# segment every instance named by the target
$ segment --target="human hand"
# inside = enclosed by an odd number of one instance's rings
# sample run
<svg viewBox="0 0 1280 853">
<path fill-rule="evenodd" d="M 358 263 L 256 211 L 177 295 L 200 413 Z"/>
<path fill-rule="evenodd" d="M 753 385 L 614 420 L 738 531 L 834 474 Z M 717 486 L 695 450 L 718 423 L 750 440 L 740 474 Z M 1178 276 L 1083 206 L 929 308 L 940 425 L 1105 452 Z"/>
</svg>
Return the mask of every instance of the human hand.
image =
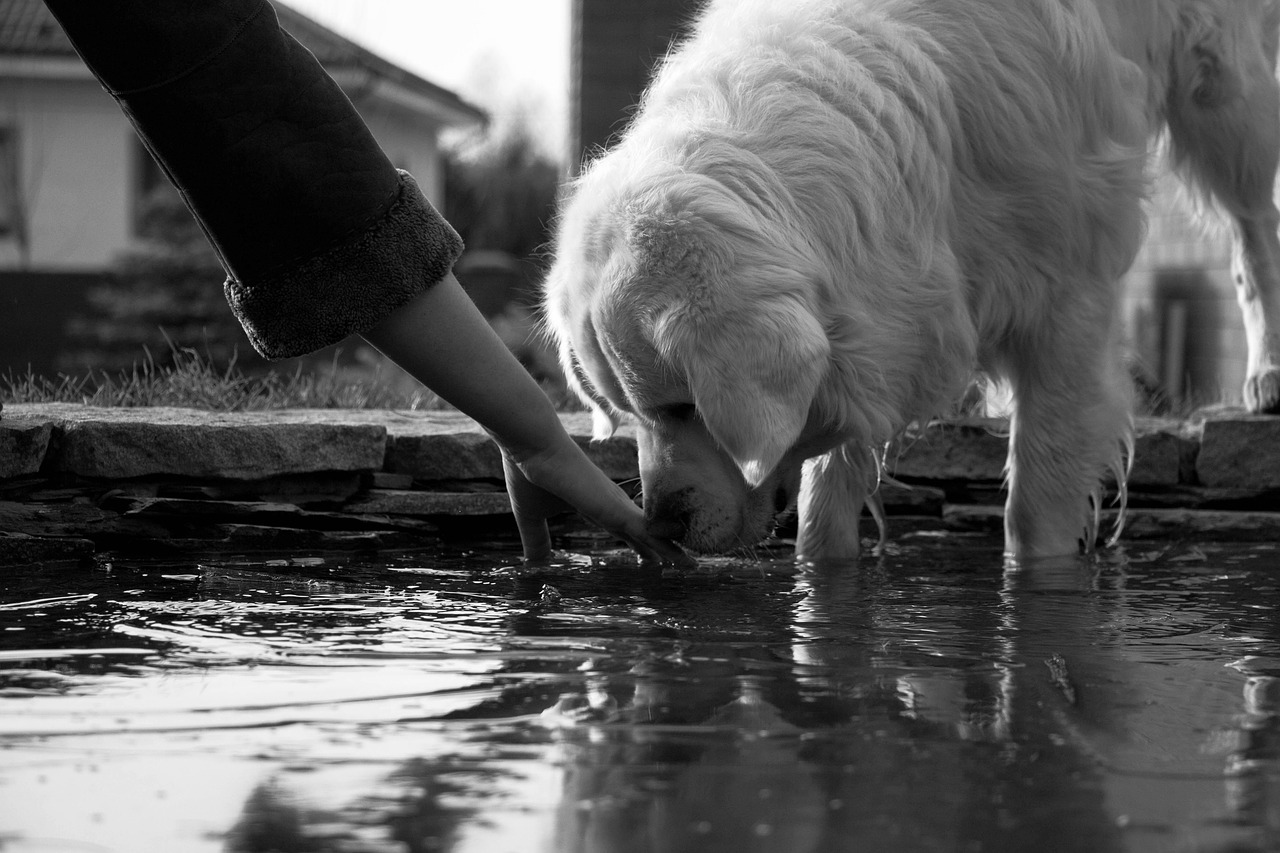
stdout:
<svg viewBox="0 0 1280 853">
<path fill-rule="evenodd" d="M 548 559 L 552 550 L 547 518 L 566 510 L 576 510 L 587 519 L 626 541 L 641 557 L 642 561 L 668 563 L 689 569 L 696 562 L 672 542 L 651 536 L 646 530 L 642 510 L 588 458 L 580 447 L 567 435 L 553 446 L 520 460 L 507 450 L 503 450 L 504 473 L 526 560 L 535 561 Z"/>
</svg>

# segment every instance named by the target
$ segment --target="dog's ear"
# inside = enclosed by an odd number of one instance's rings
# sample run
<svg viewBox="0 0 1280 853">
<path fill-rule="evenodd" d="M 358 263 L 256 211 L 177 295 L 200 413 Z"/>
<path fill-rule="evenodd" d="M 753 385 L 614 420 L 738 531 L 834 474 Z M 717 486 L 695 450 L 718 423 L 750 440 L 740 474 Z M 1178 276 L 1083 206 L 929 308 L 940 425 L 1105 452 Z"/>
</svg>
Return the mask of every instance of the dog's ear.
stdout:
<svg viewBox="0 0 1280 853">
<path fill-rule="evenodd" d="M 686 376 L 698 412 L 713 438 L 727 451 L 751 486 L 759 486 L 799 437 L 807 421 L 811 405 L 827 370 L 830 348 L 822 324 L 798 299 L 780 296 L 714 316 L 698 315 L 687 310 L 672 310 L 656 320 L 653 333 L 659 352 Z"/>
</svg>

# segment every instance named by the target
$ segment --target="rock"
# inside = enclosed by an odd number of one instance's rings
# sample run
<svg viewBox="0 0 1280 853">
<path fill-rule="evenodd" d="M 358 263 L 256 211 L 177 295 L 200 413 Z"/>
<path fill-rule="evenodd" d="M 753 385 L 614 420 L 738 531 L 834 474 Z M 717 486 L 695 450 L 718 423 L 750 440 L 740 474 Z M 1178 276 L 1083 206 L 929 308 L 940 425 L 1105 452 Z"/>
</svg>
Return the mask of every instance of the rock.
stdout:
<svg viewBox="0 0 1280 853">
<path fill-rule="evenodd" d="M 444 413 L 430 413 L 434 416 L 388 423 L 388 442 L 385 471 L 393 474 L 406 475 L 417 481 L 436 481 L 477 479 L 501 481 L 503 477 L 501 454 L 492 439 L 471 420 L 458 417 L 444 417 Z M 598 441 L 591 439 L 589 420 L 579 413 L 562 417 L 568 430 L 591 460 L 614 480 L 629 480 L 639 476 L 634 427 L 624 427 L 613 437 Z"/>
<path fill-rule="evenodd" d="M 371 484 L 374 488 L 389 489 L 410 489 L 413 484 L 413 475 L 392 473 L 384 471 L 376 471 L 372 473 Z"/>
<path fill-rule="evenodd" d="M 320 512 L 302 509 L 294 504 L 250 501 L 201 500 L 170 498 L 108 499 L 106 506 L 120 510 L 125 519 L 141 518 L 162 524 L 179 525 L 188 528 L 232 523 L 268 527 L 325 530 L 412 529 L 433 532 L 435 528 L 417 520 L 397 519 L 369 514 L 358 515 L 346 512 Z"/>
<path fill-rule="evenodd" d="M 0 422 L 0 479 L 4 479 L 37 473 L 43 464 L 53 430 L 52 424 L 47 421 L 16 420 L 11 413 L 9 417 Z"/>
<path fill-rule="evenodd" d="M 56 464 L 58 470 L 84 477 L 103 479 L 121 479 L 162 475 L 192 478 L 216 478 L 256 480 L 289 474 L 336 471 L 371 471 L 382 467 L 386 430 L 380 426 L 290 422 L 265 415 L 192 413 L 180 418 L 124 419 L 112 414 L 69 421 L 62 425 L 61 448 Z"/>
<path fill-rule="evenodd" d="M 892 482 L 882 482 L 877 488 L 887 513 L 895 515 L 907 514 L 914 515 L 941 516 L 946 498 L 945 492 L 941 489 L 929 486 L 900 484 Z"/>
<path fill-rule="evenodd" d="M 119 515 L 87 502 L 55 503 L 44 504 L 7 501 L 0 501 L 0 530 L 16 532 L 31 536 L 92 536 L 94 532 L 107 528 L 119 521 Z"/>
<path fill-rule="evenodd" d="M 1208 487 L 1262 489 L 1280 488 L 1280 417 L 1237 414 L 1209 418 L 1204 421 L 1200 437 L 1200 447 L 1194 466 L 1199 482 Z"/>
<path fill-rule="evenodd" d="M 222 500 L 253 500 L 278 503 L 288 503 L 304 506 L 315 504 L 339 504 L 364 488 L 362 473 L 314 472 L 273 477 L 262 480 L 229 480 L 177 483 L 170 482 L 155 484 L 155 490 L 151 496 Z M 124 483 L 121 489 L 134 492 L 133 483 Z"/>
<path fill-rule="evenodd" d="M 957 532 L 1000 533 L 1003 529 L 1004 510 L 1002 506 L 988 505 L 973 505 L 965 506 L 950 504 L 944 507 L 943 518 L 946 530 Z"/>
<path fill-rule="evenodd" d="M 384 470 L 392 473 L 409 475 L 415 480 L 486 479 L 503 480 L 501 457 L 496 444 L 485 434 L 477 429 L 474 433 L 460 432 L 448 434 L 430 433 L 391 433 L 388 437 Z"/>
<path fill-rule="evenodd" d="M 83 502 L 39 504 L 10 502 L 0 502 L 0 530 L 23 535 L 35 539 L 46 539 L 55 541 L 86 540 L 99 547 L 109 547 L 120 542 L 151 542 L 164 539 L 171 534 L 168 528 L 141 519 L 124 519 L 117 513 Z M 82 546 L 72 546 L 73 550 Z"/>
<path fill-rule="evenodd" d="M 603 470 L 605 474 L 615 481 L 633 480 L 639 477 L 638 449 L 634 435 L 620 434 L 602 440 L 596 440 L 580 435 L 574 435 L 575 440 L 582 448 L 590 460 Z"/>
<path fill-rule="evenodd" d="M 1168 509 L 1164 510 L 1138 510 L 1129 512 L 1121 540 L 1157 540 L 1169 542 L 1190 539 L 1198 541 L 1260 541 L 1273 542 L 1280 539 L 1280 513 L 1262 512 Z"/>
<path fill-rule="evenodd" d="M 512 515 L 506 492 L 434 492 L 376 489 L 371 489 L 367 493 L 348 502 L 344 507 L 345 512 L 419 516 L 467 516 Z"/>
<path fill-rule="evenodd" d="M 999 481 L 1003 479 L 1007 448 L 1007 423 L 1000 419 L 971 418 L 931 425 L 918 437 L 904 440 L 895 465 L 891 456 L 889 462 L 895 476 L 931 480 Z M 1131 487 L 1175 486 L 1184 480 L 1183 470 L 1194 453 L 1194 442 L 1182 435 L 1176 422 L 1142 418 L 1136 426 L 1133 466 L 1128 481 Z"/>
<path fill-rule="evenodd" d="M 92 558 L 95 553 L 95 545 L 91 540 L 80 537 L 68 536 L 40 536 L 14 532 L 0 532 L 0 566 L 12 566 L 68 560 L 83 560 Z"/>
<path fill-rule="evenodd" d="M 205 552 L 224 553 L 228 550 L 248 550 L 262 552 L 289 552 L 295 557 L 300 549 L 315 551 L 350 550 L 376 551 L 390 549 L 420 548 L 437 544 L 438 540 L 433 534 L 392 530 L 341 531 L 283 528 L 268 526 L 240 524 L 223 524 L 209 530 L 209 538 L 166 541 L 165 546 L 174 545 L 185 554 Z"/>
<path fill-rule="evenodd" d="M 1195 453 L 1195 442 L 1182 435 L 1180 422 L 1154 419 L 1140 419 L 1136 425 L 1133 463 L 1128 478 L 1130 488 L 1173 487 L 1189 480 Z"/>
<path fill-rule="evenodd" d="M 1007 424 L 1001 419 L 967 418 L 949 422 L 932 424 L 917 435 L 900 439 L 897 454 L 891 452 L 886 465 L 894 476 L 930 480 L 975 480 L 998 481 L 1002 479 L 1007 449 Z"/>
</svg>

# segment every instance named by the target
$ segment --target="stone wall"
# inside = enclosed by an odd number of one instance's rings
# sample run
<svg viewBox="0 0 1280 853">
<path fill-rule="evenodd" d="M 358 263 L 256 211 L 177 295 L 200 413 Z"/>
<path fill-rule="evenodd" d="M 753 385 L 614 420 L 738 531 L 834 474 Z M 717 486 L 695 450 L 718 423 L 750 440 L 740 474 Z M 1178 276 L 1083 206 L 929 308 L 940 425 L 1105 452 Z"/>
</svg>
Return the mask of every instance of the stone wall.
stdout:
<svg viewBox="0 0 1280 853">
<path fill-rule="evenodd" d="M 163 408 L 109 409 L 55 404 L 7 406 L 0 414 L 0 564 L 123 552 L 187 558 L 205 553 L 425 547 L 441 540 L 515 540 L 498 451 L 476 424 L 458 413 L 308 410 L 227 414 Z M 1194 422 L 1143 420 L 1138 425 L 1125 540 L 1240 538 L 1273 541 L 1280 532 L 1280 419 L 1222 412 Z M 888 459 L 896 481 L 881 486 L 893 533 L 918 528 L 999 530 L 1005 441 L 999 421 L 971 420 L 938 424 L 903 442 Z M 566 414 L 566 425 L 609 476 L 635 490 L 638 476 L 634 432 L 626 427 L 606 442 L 591 442 L 588 415 Z M 560 535 L 604 538 L 570 513 L 556 527 Z"/>
</svg>

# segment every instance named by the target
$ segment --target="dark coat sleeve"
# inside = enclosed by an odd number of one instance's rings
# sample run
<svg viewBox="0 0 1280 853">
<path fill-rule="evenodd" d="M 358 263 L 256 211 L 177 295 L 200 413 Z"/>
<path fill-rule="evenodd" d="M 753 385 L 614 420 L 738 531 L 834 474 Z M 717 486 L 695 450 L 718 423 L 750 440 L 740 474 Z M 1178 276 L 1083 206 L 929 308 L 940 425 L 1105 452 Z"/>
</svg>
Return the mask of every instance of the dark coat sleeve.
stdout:
<svg viewBox="0 0 1280 853">
<path fill-rule="evenodd" d="M 463 248 L 457 234 L 426 200 L 410 175 L 393 168 L 350 101 L 309 52 L 281 28 L 267 0 L 45 0 L 86 63 L 126 113 L 143 141 L 180 191 L 223 261 L 226 298 L 258 351 L 270 358 L 287 358 L 319 349 L 370 327 L 447 274 Z"/>
</svg>

